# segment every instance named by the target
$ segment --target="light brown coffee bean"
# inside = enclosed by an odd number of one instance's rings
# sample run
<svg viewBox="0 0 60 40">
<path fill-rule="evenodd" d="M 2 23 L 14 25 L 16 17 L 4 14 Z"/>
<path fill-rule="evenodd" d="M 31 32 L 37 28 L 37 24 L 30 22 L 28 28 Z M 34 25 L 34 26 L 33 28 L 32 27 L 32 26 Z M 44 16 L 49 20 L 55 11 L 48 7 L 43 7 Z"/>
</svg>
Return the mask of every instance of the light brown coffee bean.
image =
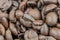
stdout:
<svg viewBox="0 0 60 40">
<path fill-rule="evenodd" d="M 57 23 L 56 27 L 59 28 L 60 28 L 60 23 Z"/>
<path fill-rule="evenodd" d="M 19 39 L 13 39 L 16 40 L 21 40 Z"/>
<path fill-rule="evenodd" d="M 41 17 L 40 11 L 39 10 L 35 8 L 33 9 L 31 8 L 28 13 L 30 15 L 35 19 L 40 19 Z"/>
<path fill-rule="evenodd" d="M 60 4 L 60 0 L 58 0 L 59 5 Z"/>
<path fill-rule="evenodd" d="M 31 27 L 32 26 L 32 22 L 31 21 L 27 21 L 22 18 L 20 18 L 20 23 L 25 26 L 27 27 Z"/>
<path fill-rule="evenodd" d="M 8 13 L 2 12 L 0 10 L 0 18 L 3 17 L 8 18 Z"/>
<path fill-rule="evenodd" d="M 1 34 L 0 36 L 0 40 L 4 40 L 4 38 Z"/>
<path fill-rule="evenodd" d="M 2 0 L 4 1 L 0 0 L 0 7 L 2 10 L 6 10 L 9 9 L 12 4 L 12 1 L 10 0 Z"/>
<path fill-rule="evenodd" d="M 6 37 L 5 35 L 6 39 L 7 40 L 13 40 L 12 35 L 10 29 L 7 29 L 6 32 Z"/>
<path fill-rule="evenodd" d="M 57 24 L 58 17 L 56 13 L 55 12 L 51 12 L 47 14 L 46 17 L 46 22 L 49 26 L 53 26 L 53 25 Z"/>
<path fill-rule="evenodd" d="M 50 36 L 39 35 L 39 40 L 56 40 L 54 37 Z"/>
<path fill-rule="evenodd" d="M 59 7 L 57 12 L 58 14 L 58 19 L 60 23 L 60 9 Z"/>
<path fill-rule="evenodd" d="M 8 20 L 4 17 L 2 17 L 0 22 L 1 22 L 7 30 L 8 27 Z"/>
<path fill-rule="evenodd" d="M 40 31 L 42 35 L 48 35 L 49 30 L 47 25 L 48 24 L 44 23 L 41 28 Z"/>
<path fill-rule="evenodd" d="M 25 40 L 38 40 L 38 36 L 36 32 L 33 30 L 29 30 L 25 32 L 24 36 Z"/>
<path fill-rule="evenodd" d="M 17 19 L 18 19 L 23 16 L 24 13 L 20 10 L 17 10 L 15 14 Z"/>
<path fill-rule="evenodd" d="M 42 0 L 46 3 L 52 3 L 57 4 L 57 0 Z"/>
<path fill-rule="evenodd" d="M 32 16 L 28 14 L 24 14 L 23 18 L 26 20 L 32 21 L 36 21 L 35 20 Z"/>
<path fill-rule="evenodd" d="M 12 9 L 9 14 L 9 18 L 11 22 L 16 22 L 15 14 L 15 10 L 13 9 Z"/>
<path fill-rule="evenodd" d="M 34 22 L 33 20 L 32 27 L 35 29 L 40 30 L 41 28 L 42 23 L 43 25 L 43 21 L 41 20 L 35 20 Z"/>
<path fill-rule="evenodd" d="M 0 23 L 0 34 L 4 36 L 5 36 L 5 30 L 4 26 Z"/>
<path fill-rule="evenodd" d="M 26 30 L 26 29 L 22 24 L 21 26 L 20 32 L 21 30 L 21 32 L 25 32 Z"/>
<path fill-rule="evenodd" d="M 24 9 L 26 5 L 26 1 L 22 1 L 24 2 L 21 2 L 20 6 L 19 4 L 19 9 L 23 11 L 24 11 Z"/>
<path fill-rule="evenodd" d="M 32 6 L 36 5 L 36 2 L 34 1 L 27 1 L 27 5 L 29 6 L 32 5 Z"/>
<path fill-rule="evenodd" d="M 54 4 L 50 4 L 46 6 L 45 11 L 46 12 L 50 11 L 58 7 L 57 6 L 57 5 Z"/>
<path fill-rule="evenodd" d="M 56 28 L 51 28 L 50 31 L 50 36 L 54 36 L 53 37 L 60 40 L 60 29 Z"/>
<path fill-rule="evenodd" d="M 17 30 L 14 24 L 10 22 L 9 24 L 10 26 L 9 27 L 11 31 L 13 34 L 13 35 L 17 36 L 18 34 Z"/>
</svg>

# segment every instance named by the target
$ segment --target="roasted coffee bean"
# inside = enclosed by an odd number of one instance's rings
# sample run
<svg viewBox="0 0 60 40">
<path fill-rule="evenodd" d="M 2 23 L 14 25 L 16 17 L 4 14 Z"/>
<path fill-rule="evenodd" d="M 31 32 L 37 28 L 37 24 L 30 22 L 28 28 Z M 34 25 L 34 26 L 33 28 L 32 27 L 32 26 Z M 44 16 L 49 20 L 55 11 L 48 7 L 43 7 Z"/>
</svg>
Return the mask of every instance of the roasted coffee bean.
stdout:
<svg viewBox="0 0 60 40">
<path fill-rule="evenodd" d="M 58 5 L 53 4 L 49 4 L 49 5 L 43 7 L 43 8 L 41 13 L 43 18 L 45 17 L 43 16 L 47 14 L 47 12 L 48 12 L 58 7 L 56 6 Z"/>
<path fill-rule="evenodd" d="M 27 6 L 35 7 L 36 6 L 36 2 L 34 1 L 27 1 Z"/>
<path fill-rule="evenodd" d="M 32 27 L 35 29 L 40 30 L 41 28 L 42 23 L 43 25 L 43 21 L 41 20 L 35 20 L 34 22 L 33 20 Z"/>
<path fill-rule="evenodd" d="M 51 12 L 47 14 L 46 17 L 46 23 L 50 26 L 56 25 L 57 23 L 58 17 L 56 13 L 55 12 Z"/>
<path fill-rule="evenodd" d="M 4 1 L 0 0 L 0 7 L 2 10 L 6 10 L 9 9 L 12 4 L 12 1 L 10 0 L 2 0 Z"/>
<path fill-rule="evenodd" d="M 25 32 L 26 30 L 26 28 L 21 25 L 21 32 Z"/>
<path fill-rule="evenodd" d="M 5 28 L 8 28 L 8 20 L 4 17 L 1 18 L 1 23 L 3 24 Z"/>
<path fill-rule="evenodd" d="M 38 9 L 40 6 L 41 8 L 41 2 L 40 0 L 37 4 Z"/>
<path fill-rule="evenodd" d="M 13 5 L 16 7 L 18 7 L 18 2 L 17 1 L 13 1 Z"/>
<path fill-rule="evenodd" d="M 49 3 L 47 4 L 51 4 L 54 3 L 52 4 L 57 4 L 57 0 L 39 0 L 43 3 L 45 4 Z"/>
<path fill-rule="evenodd" d="M 48 24 L 44 23 L 41 28 L 40 31 L 42 35 L 48 35 L 49 30 L 47 25 Z"/>
<path fill-rule="evenodd" d="M 20 22 L 18 20 L 16 23 L 16 26 L 18 33 L 19 34 L 21 30 L 20 26 L 21 26 Z"/>
<path fill-rule="evenodd" d="M 11 22 L 16 22 L 15 14 L 15 10 L 13 9 L 12 9 L 9 14 L 9 18 Z"/>
<path fill-rule="evenodd" d="M 32 22 L 31 21 L 27 21 L 22 18 L 20 18 L 20 23 L 25 26 L 27 27 L 31 27 L 32 26 Z"/>
<path fill-rule="evenodd" d="M 30 29 L 31 30 L 27 30 L 24 35 L 25 40 L 38 40 L 38 36 L 36 32 L 35 31 Z"/>
<path fill-rule="evenodd" d="M 40 11 L 38 9 L 34 8 L 35 9 L 30 8 L 28 12 L 26 13 L 30 15 L 35 19 L 40 19 L 41 17 Z"/>
<path fill-rule="evenodd" d="M 15 15 L 16 15 L 17 20 L 18 19 L 23 16 L 24 13 L 20 10 L 17 10 Z"/>
<path fill-rule="evenodd" d="M 12 35 L 10 29 L 7 29 L 6 32 L 6 40 L 13 40 Z"/>
<path fill-rule="evenodd" d="M 4 40 L 4 38 L 1 34 L 0 36 L 0 40 Z"/>
<path fill-rule="evenodd" d="M 53 37 L 60 40 L 60 29 L 56 28 L 51 28 L 50 31 L 50 36 L 54 36 Z"/>
<path fill-rule="evenodd" d="M 42 19 L 43 20 L 45 20 L 45 14 L 47 13 L 44 13 L 45 11 L 46 6 L 45 5 L 42 9 L 41 13 Z"/>
<path fill-rule="evenodd" d="M 54 4 L 50 4 L 46 6 L 45 11 L 46 12 L 50 11 L 56 8 L 58 6 Z"/>
<path fill-rule="evenodd" d="M 35 1 L 36 2 L 38 0 L 28 0 L 31 1 Z"/>
<path fill-rule="evenodd" d="M 18 34 L 17 30 L 14 24 L 10 22 L 9 24 L 10 26 L 9 27 L 12 33 L 17 36 Z"/>
<path fill-rule="evenodd" d="M 16 40 L 20 40 L 18 39 L 13 39 Z"/>
<path fill-rule="evenodd" d="M 33 21 L 35 20 L 32 16 L 28 14 L 24 14 L 23 18 L 26 20 Z"/>
<path fill-rule="evenodd" d="M 4 26 L 0 23 L 0 34 L 4 36 L 5 36 L 5 30 Z"/>
<path fill-rule="evenodd" d="M 24 8 L 25 5 L 26 7 L 26 1 L 25 1 L 21 2 L 21 4 L 19 5 L 19 9 L 23 11 L 24 11 L 25 6 Z"/>
<path fill-rule="evenodd" d="M 57 23 L 56 27 L 59 28 L 60 28 L 60 23 Z"/>
<path fill-rule="evenodd" d="M 8 18 L 8 13 L 4 12 L 1 12 L 0 10 L 0 18 L 3 17 Z"/>
<path fill-rule="evenodd" d="M 59 7 L 57 12 L 58 14 L 58 19 L 60 23 L 60 9 Z"/>
<path fill-rule="evenodd" d="M 58 0 L 59 5 L 60 4 L 60 0 Z"/>
<path fill-rule="evenodd" d="M 56 40 L 54 37 L 50 36 L 39 35 L 39 40 Z"/>
</svg>

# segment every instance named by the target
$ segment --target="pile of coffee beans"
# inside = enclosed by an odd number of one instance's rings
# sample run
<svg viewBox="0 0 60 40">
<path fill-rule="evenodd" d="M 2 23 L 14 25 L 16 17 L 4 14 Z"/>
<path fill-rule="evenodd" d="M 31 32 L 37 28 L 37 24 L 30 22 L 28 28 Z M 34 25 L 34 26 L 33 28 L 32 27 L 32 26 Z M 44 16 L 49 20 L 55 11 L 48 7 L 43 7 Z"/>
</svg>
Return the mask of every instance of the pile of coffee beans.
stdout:
<svg viewBox="0 0 60 40">
<path fill-rule="evenodd" d="M 60 0 L 0 0 L 0 40 L 60 40 Z"/>
</svg>

